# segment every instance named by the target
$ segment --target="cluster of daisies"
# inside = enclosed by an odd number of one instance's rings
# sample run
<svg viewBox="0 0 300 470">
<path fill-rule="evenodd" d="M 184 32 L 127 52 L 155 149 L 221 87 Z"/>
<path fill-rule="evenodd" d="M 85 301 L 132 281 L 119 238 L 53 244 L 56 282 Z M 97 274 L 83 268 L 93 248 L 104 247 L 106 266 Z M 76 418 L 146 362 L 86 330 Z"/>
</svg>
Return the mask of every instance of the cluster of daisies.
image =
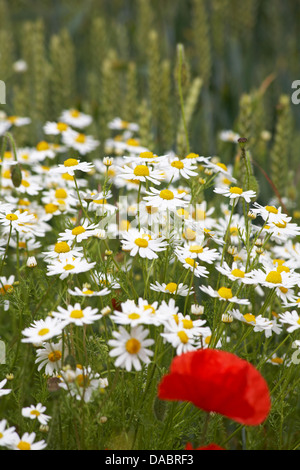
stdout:
<svg viewBox="0 0 300 470">
<path fill-rule="evenodd" d="M 297 309 L 300 305 L 300 244 L 294 241 L 300 234 L 300 228 L 276 203 L 263 206 L 256 202 L 256 192 L 239 186 L 232 170 L 217 158 L 206 157 L 193 153 L 177 156 L 172 150 L 158 156 L 139 142 L 139 125 L 116 118 L 108 124 L 113 136 L 104 143 L 106 155 L 103 159 L 98 152 L 99 141 L 89 134 L 92 117 L 76 109 L 64 110 L 56 122 L 45 122 L 43 140 L 33 147 L 5 150 L 1 160 L 0 253 L 1 257 L 0 276 L 1 307 L 6 311 L 14 308 L 10 301 L 11 295 L 26 278 L 19 270 L 25 266 L 27 270 L 44 267 L 49 286 L 42 297 L 33 321 L 22 330 L 22 342 L 33 344 L 37 371 L 58 379 L 57 386 L 76 399 L 88 402 L 110 385 L 105 374 L 93 369 L 89 363 L 71 368 L 64 364 L 69 352 L 76 357 L 72 336 L 74 328 L 79 328 L 87 341 L 89 334 L 101 336 L 105 322 L 106 341 L 114 366 L 129 371 L 139 371 L 162 355 L 164 350 L 172 350 L 173 355 L 210 347 L 228 349 L 231 339 L 231 329 L 219 327 L 234 322 L 268 338 L 286 332 L 291 335 L 295 345 L 300 349 L 300 343 L 294 335 L 300 328 L 300 316 Z M 35 442 L 35 433 L 20 437 L 3 419 L 0 423 L 0 445 L 18 449 L 43 449 L 46 442 Z M 1 116 L 0 135 L 18 126 L 31 124 L 27 117 Z M 23 415 L 38 420 L 44 427 L 50 419 L 42 404 L 21 410 Z M 21 183 L 16 186 L 11 175 L 17 161 L 21 166 Z M 214 198 L 211 203 L 205 199 L 206 189 L 213 187 Z M 6 393 L 4 380 L 0 385 L 0 396 Z M 274 364 L 280 364 L 280 358 L 274 356 Z"/>
</svg>

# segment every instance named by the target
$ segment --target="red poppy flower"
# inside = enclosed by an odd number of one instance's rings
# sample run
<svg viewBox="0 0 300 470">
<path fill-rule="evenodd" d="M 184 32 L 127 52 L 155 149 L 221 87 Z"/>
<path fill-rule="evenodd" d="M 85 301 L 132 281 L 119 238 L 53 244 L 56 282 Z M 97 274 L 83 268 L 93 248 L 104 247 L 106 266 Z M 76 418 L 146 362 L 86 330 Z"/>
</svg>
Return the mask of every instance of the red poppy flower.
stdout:
<svg viewBox="0 0 300 470">
<path fill-rule="evenodd" d="M 194 448 L 193 447 L 191 443 L 187 443 L 185 449 L 186 450 L 225 450 L 225 449 L 221 447 L 214 443 L 212 443 L 206 446 Z"/>
<path fill-rule="evenodd" d="M 189 352 L 175 357 L 171 365 L 170 373 L 164 376 L 159 386 L 158 395 L 160 399 L 184 401 L 190 401 L 196 406 L 208 412 L 217 412 L 233 420 L 246 425 L 258 425 L 265 420 L 270 410 L 271 405 L 269 391 L 266 381 L 256 369 L 248 362 L 228 352 L 208 348 Z"/>
</svg>

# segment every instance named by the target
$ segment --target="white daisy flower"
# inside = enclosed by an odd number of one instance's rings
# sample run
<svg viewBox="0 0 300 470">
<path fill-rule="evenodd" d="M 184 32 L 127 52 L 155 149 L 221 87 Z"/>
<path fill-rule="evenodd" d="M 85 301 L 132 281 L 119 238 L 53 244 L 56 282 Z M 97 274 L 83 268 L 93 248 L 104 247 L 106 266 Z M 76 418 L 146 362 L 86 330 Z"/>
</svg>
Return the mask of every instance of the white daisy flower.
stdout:
<svg viewBox="0 0 300 470">
<path fill-rule="evenodd" d="M 78 326 L 82 326 L 86 324 L 91 324 L 98 320 L 102 318 L 102 314 L 97 314 L 98 310 L 97 308 L 93 309 L 93 308 L 89 306 L 83 309 L 81 307 L 79 303 L 75 303 L 75 305 L 68 305 L 66 310 L 58 305 L 57 312 L 52 312 L 53 317 L 59 320 L 62 324 L 67 325 L 72 323 Z"/>
<path fill-rule="evenodd" d="M 240 299 L 235 296 L 234 297 L 231 289 L 223 286 L 216 291 L 210 286 L 205 286 L 203 285 L 198 287 L 207 294 L 212 297 L 217 298 L 221 301 L 227 301 L 231 303 L 237 303 L 243 305 L 247 305 L 250 303 L 248 299 Z"/>
<path fill-rule="evenodd" d="M 48 264 L 47 267 L 48 272 L 47 273 L 48 276 L 59 275 L 62 280 L 69 276 L 69 275 L 82 273 L 91 270 L 96 264 L 96 262 L 90 263 L 83 259 L 77 258 L 71 257 L 73 258 L 68 258 L 61 260 L 55 260 L 51 261 L 51 264 Z"/>
<path fill-rule="evenodd" d="M 215 163 L 211 161 L 210 161 L 203 164 L 204 167 L 210 169 L 215 173 L 221 173 L 224 175 L 234 183 L 238 182 L 237 181 L 232 175 L 225 164 L 221 162 Z"/>
<path fill-rule="evenodd" d="M 61 370 L 63 363 L 63 352 L 66 357 L 68 353 L 68 348 L 63 345 L 63 341 L 61 339 L 58 343 L 48 342 L 42 343 L 41 348 L 36 350 L 36 358 L 35 363 L 38 364 L 38 371 L 45 367 L 45 374 L 51 376 L 55 375 L 57 373 Z"/>
<path fill-rule="evenodd" d="M 37 419 L 41 424 L 46 425 L 51 418 L 52 417 L 47 415 L 43 412 L 46 411 L 46 407 L 44 406 L 40 403 L 39 402 L 36 406 L 32 405 L 31 406 L 22 408 L 21 413 L 23 417 L 29 418 L 33 420 L 33 419 Z"/>
<path fill-rule="evenodd" d="M 121 239 L 122 247 L 123 251 L 129 251 L 131 256 L 136 256 L 136 253 L 143 258 L 154 259 L 158 258 L 157 252 L 163 251 L 167 248 L 168 243 L 163 237 L 153 238 L 148 234 L 142 231 L 133 229 L 126 232 L 122 232 L 123 241 Z"/>
<path fill-rule="evenodd" d="M 110 317 L 111 320 L 118 324 L 125 325 L 129 325 L 132 327 L 142 324 L 151 324 L 151 308 L 147 309 L 140 307 L 135 304 L 134 300 L 128 300 L 121 303 L 121 311 L 115 310 L 113 314 Z"/>
<path fill-rule="evenodd" d="M 30 434 L 26 432 L 20 437 L 16 432 L 14 435 L 14 441 L 8 447 L 14 450 L 43 450 L 47 445 L 45 441 L 43 440 L 34 443 L 36 436 L 35 432 L 30 433 Z"/>
<path fill-rule="evenodd" d="M 161 292 L 165 294 L 184 296 L 190 295 L 194 293 L 193 287 L 190 291 L 188 286 L 181 283 L 178 284 L 174 282 L 164 283 L 160 284 L 157 280 L 154 285 L 152 282 L 150 285 L 150 289 L 157 292 Z"/>
<path fill-rule="evenodd" d="M 124 167 L 119 167 L 119 177 L 123 178 L 130 181 L 134 180 L 145 183 L 147 180 L 154 184 L 160 185 L 160 180 L 164 179 L 164 176 L 160 170 L 156 170 L 147 165 L 143 164 L 135 164 L 132 168 L 127 165 L 122 166 Z"/>
<path fill-rule="evenodd" d="M 182 263 L 183 267 L 190 270 L 196 277 L 206 277 L 210 273 L 209 272 L 205 266 L 200 265 L 195 259 L 196 258 L 189 257 L 191 256 L 183 257 L 186 256 L 178 253 L 177 254 L 178 260 Z"/>
<path fill-rule="evenodd" d="M 40 141 L 36 146 L 32 153 L 32 158 L 37 161 L 43 161 L 47 158 L 54 159 L 56 153 L 47 141 Z"/>
<path fill-rule="evenodd" d="M 168 210 L 172 211 L 176 211 L 176 208 L 185 206 L 189 203 L 183 199 L 185 195 L 184 193 L 179 194 L 169 189 L 164 189 L 160 191 L 155 188 L 151 187 L 149 193 L 147 190 L 146 193 L 149 196 L 144 196 L 144 200 L 148 202 L 149 205 L 153 207 L 158 207 L 162 211 Z"/>
<path fill-rule="evenodd" d="M 238 139 L 240 138 L 240 135 L 237 133 L 231 130 L 223 130 L 219 133 L 219 137 L 221 141 L 227 142 L 238 143 Z"/>
<path fill-rule="evenodd" d="M 92 136 L 81 133 L 75 131 L 70 129 L 62 134 L 62 140 L 65 145 L 70 148 L 74 149 L 82 155 L 86 155 L 94 150 L 99 146 L 100 142 L 92 137 Z"/>
<path fill-rule="evenodd" d="M 287 311 L 281 314 L 279 314 L 279 320 L 281 323 L 290 325 L 287 329 L 288 332 L 291 333 L 296 330 L 300 328 L 300 317 L 296 310 L 293 310 L 290 312 Z"/>
<path fill-rule="evenodd" d="M 282 211 L 281 207 L 277 208 L 274 206 L 263 206 L 256 202 L 254 202 L 252 207 L 251 208 L 251 212 L 262 217 L 263 219 L 269 223 L 281 223 L 290 222 L 291 218 L 286 215 L 287 214 L 282 213 Z"/>
<path fill-rule="evenodd" d="M 34 215 L 27 212 L 20 212 L 20 210 L 13 212 L 6 210 L 2 215 L 0 212 L 0 224 L 4 226 L 4 231 L 9 233 L 11 227 L 20 233 L 25 233 L 33 230 L 32 225 L 35 219 Z"/>
<path fill-rule="evenodd" d="M 70 295 L 75 296 L 85 297 L 104 296 L 110 294 L 111 292 L 108 288 L 104 288 L 99 291 L 94 291 L 87 287 L 82 287 L 84 288 L 80 289 L 77 287 L 75 287 L 74 290 L 69 289 L 68 292 Z"/>
<path fill-rule="evenodd" d="M 92 163 L 88 162 L 81 162 L 78 160 L 74 158 L 70 158 L 66 160 L 65 160 L 63 164 L 59 164 L 58 167 L 52 168 L 50 169 L 50 173 L 55 174 L 67 173 L 72 176 L 76 175 L 75 174 L 75 171 L 90 172 L 91 170 L 94 166 Z"/>
<path fill-rule="evenodd" d="M 176 255 L 184 259 L 189 257 L 194 259 L 198 259 L 209 264 L 213 263 L 220 258 L 220 253 L 215 249 L 209 249 L 208 247 L 204 247 L 202 244 L 198 244 L 190 242 L 181 247 L 181 246 L 176 247 L 175 252 Z"/>
<path fill-rule="evenodd" d="M 76 243 L 80 243 L 84 240 L 88 239 L 90 237 L 94 236 L 97 232 L 98 228 L 98 224 L 91 224 L 86 220 L 85 220 L 82 225 L 77 226 L 72 229 L 67 229 L 63 232 L 59 234 L 59 236 L 58 240 L 61 241 L 69 241 L 71 242 L 76 241 Z"/>
<path fill-rule="evenodd" d="M 22 339 L 22 342 L 27 343 L 40 344 L 56 336 L 61 335 L 64 325 L 59 321 L 55 318 L 49 316 L 44 319 L 36 320 L 28 327 L 23 330 L 22 333 L 25 338 Z"/>
<path fill-rule="evenodd" d="M 2 388 L 6 385 L 7 381 L 7 379 L 5 379 L 0 382 L 0 397 L 8 394 L 11 392 L 11 389 L 6 389 Z"/>
<path fill-rule="evenodd" d="M 64 110 L 59 118 L 59 121 L 61 121 L 75 127 L 76 128 L 81 129 L 89 126 L 92 122 L 92 117 L 76 109 L 72 109 L 68 110 Z"/>
<path fill-rule="evenodd" d="M 175 181 L 182 177 L 186 179 L 193 177 L 198 175 L 197 166 L 192 163 L 190 159 L 181 160 L 177 158 L 169 160 L 168 164 L 160 166 L 165 172 L 167 176 L 168 181 L 172 180 Z"/>
<path fill-rule="evenodd" d="M 68 391 L 72 395 L 70 396 L 75 396 L 77 400 L 84 400 L 86 403 L 91 401 L 93 397 L 93 393 L 98 390 L 106 388 L 108 384 L 107 379 L 102 379 L 98 373 L 93 372 L 90 366 L 86 367 L 82 367 L 81 365 L 77 365 L 75 373 L 71 382 L 68 377 L 68 371 L 64 372 L 64 371 L 61 372 L 62 382 L 58 384 L 62 388 Z"/>
<path fill-rule="evenodd" d="M 53 122 L 47 121 L 43 128 L 45 134 L 50 135 L 59 135 L 69 130 L 69 125 L 63 122 Z"/>
<path fill-rule="evenodd" d="M 216 187 L 214 190 L 215 193 L 223 195 L 228 198 L 232 201 L 236 199 L 242 198 L 248 203 L 250 203 L 252 198 L 254 198 L 256 195 L 255 191 L 251 190 L 244 191 L 241 187 L 232 186 L 228 188 L 220 187 Z"/>
<path fill-rule="evenodd" d="M 75 257 L 83 257 L 82 247 L 78 247 L 72 248 L 70 246 L 67 242 L 63 241 L 58 241 L 55 245 L 50 248 L 52 248 L 50 251 L 46 252 L 42 252 L 45 258 L 45 261 L 53 259 L 62 260 L 66 258 Z"/>
<path fill-rule="evenodd" d="M 28 117 L 12 116 L 8 116 L 6 119 L 10 124 L 11 125 L 18 127 L 23 127 L 21 126 L 27 125 L 31 123 L 31 119 Z"/>
<path fill-rule="evenodd" d="M 115 361 L 115 366 L 123 368 L 130 372 L 133 368 L 138 371 L 142 368 L 141 363 L 146 364 L 150 363 L 150 358 L 154 353 L 148 347 L 154 345 L 154 340 L 150 338 L 146 339 L 149 333 L 149 329 L 145 329 L 141 326 L 132 327 L 129 333 L 121 325 L 118 331 L 113 331 L 112 334 L 115 339 L 109 340 L 108 343 L 112 348 L 109 354 L 112 357 L 118 357 Z"/>
<path fill-rule="evenodd" d="M 108 128 L 112 130 L 129 130 L 133 132 L 135 132 L 139 131 L 139 125 L 135 123 L 131 122 L 125 121 L 118 117 L 117 117 L 113 119 L 108 123 Z"/>
<path fill-rule="evenodd" d="M 0 422 L 0 446 L 7 447 L 8 447 L 14 442 L 15 436 L 15 427 L 7 427 L 7 421 L 3 418 Z"/>
<path fill-rule="evenodd" d="M 251 277 L 248 276 L 252 275 L 250 273 L 246 273 L 244 269 L 240 269 L 240 267 L 238 263 L 234 261 L 231 267 L 225 262 L 224 261 L 222 266 L 218 265 L 215 266 L 216 269 L 231 280 L 234 281 L 239 281 L 246 284 L 254 284 L 255 280 Z"/>
</svg>

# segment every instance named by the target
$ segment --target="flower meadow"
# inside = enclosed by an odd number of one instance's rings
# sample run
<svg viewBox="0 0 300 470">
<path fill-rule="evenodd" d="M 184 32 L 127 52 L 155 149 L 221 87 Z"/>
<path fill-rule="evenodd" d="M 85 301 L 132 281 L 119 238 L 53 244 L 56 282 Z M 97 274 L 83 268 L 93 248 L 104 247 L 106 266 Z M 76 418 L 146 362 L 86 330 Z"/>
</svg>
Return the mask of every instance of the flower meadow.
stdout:
<svg viewBox="0 0 300 470">
<path fill-rule="evenodd" d="M 209 107 L 210 61 L 223 45 L 215 37 L 211 44 L 205 25 L 215 26 L 216 17 L 209 19 L 206 1 L 193 0 L 194 30 L 201 31 L 201 69 L 196 69 L 184 41 L 173 44 L 174 77 L 170 78 L 171 61 L 162 61 L 157 30 L 153 29 L 154 1 L 138 1 L 140 26 L 135 43 L 148 55 L 147 72 L 137 73 L 139 61 L 121 62 L 127 30 L 111 22 L 119 35 L 116 50 L 107 48 L 107 57 L 99 45 L 110 44 L 103 25 L 121 9 L 119 2 L 104 3 L 90 12 L 92 46 L 87 50 L 88 94 L 81 99 L 72 80 L 77 55 L 70 32 L 63 30 L 51 37 L 49 51 L 46 46 L 47 32 L 40 20 L 24 22 L 18 61 L 2 56 L 3 64 L 16 74 L 13 95 L 1 106 L 0 125 L 1 152 L 0 203 L 0 449 L 14 450 L 297 450 L 300 445 L 299 396 L 300 332 L 300 248 L 299 199 L 297 195 L 297 156 L 289 150 L 290 136 L 295 134 L 289 97 L 281 93 L 274 126 L 265 125 L 264 102 L 275 79 L 270 73 L 253 92 L 240 96 L 238 118 L 211 135 L 217 149 L 207 146 L 208 132 L 205 121 L 195 138 L 193 122 L 202 90 L 206 97 L 200 105 Z M 0 9 L 7 21 L 14 21 L 15 8 L 2 0 Z M 124 69 L 126 78 L 123 102 L 120 93 Z M 221 2 L 213 1 L 214 11 L 221 15 Z M 173 6 L 179 15 L 183 4 L 175 1 Z M 246 10 L 254 22 L 256 10 Z M 75 2 L 79 20 L 82 4 Z M 253 23 L 245 23 L 250 34 Z M 146 49 L 145 28 L 149 30 Z M 141 83 L 148 79 L 146 90 Z M 47 83 L 53 93 L 48 96 Z"/>
</svg>

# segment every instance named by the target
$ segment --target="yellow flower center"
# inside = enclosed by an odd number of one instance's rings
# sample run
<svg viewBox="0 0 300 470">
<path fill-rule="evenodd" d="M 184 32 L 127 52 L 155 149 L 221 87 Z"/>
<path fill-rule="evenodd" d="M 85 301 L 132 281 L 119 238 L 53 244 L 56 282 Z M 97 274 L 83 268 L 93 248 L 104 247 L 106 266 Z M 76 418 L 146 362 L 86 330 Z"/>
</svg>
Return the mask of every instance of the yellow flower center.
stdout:
<svg viewBox="0 0 300 470">
<path fill-rule="evenodd" d="M 42 151 L 47 150 L 50 148 L 48 143 L 46 141 L 42 141 L 38 143 L 36 148 L 37 148 L 38 151 Z"/>
<path fill-rule="evenodd" d="M 133 354 L 137 354 L 141 348 L 141 344 L 140 341 L 135 338 L 131 338 L 126 342 L 126 346 L 125 346 L 128 353 Z"/>
<path fill-rule="evenodd" d="M 283 364 L 284 360 L 283 359 L 278 357 L 275 357 L 271 359 L 271 362 L 277 364 Z"/>
<path fill-rule="evenodd" d="M 139 144 L 139 143 L 136 139 L 130 138 L 132 139 L 128 139 L 126 143 L 128 144 L 126 145 L 133 146 L 138 146 Z"/>
<path fill-rule="evenodd" d="M 154 156 L 153 152 L 147 151 L 143 152 L 141 152 L 139 156 L 140 158 L 145 159 L 154 158 Z"/>
<path fill-rule="evenodd" d="M 37 410 L 33 410 L 29 413 L 34 416 L 39 416 L 40 414 L 41 413 Z"/>
<path fill-rule="evenodd" d="M 256 323 L 256 320 L 254 315 L 249 313 L 248 313 L 244 315 L 243 316 L 247 323 L 248 322 L 252 322 Z"/>
<path fill-rule="evenodd" d="M 271 283 L 275 284 L 279 284 L 282 283 L 282 278 L 280 273 L 276 271 L 270 271 L 266 277 L 265 281 Z"/>
<path fill-rule="evenodd" d="M 268 212 L 276 214 L 278 213 L 278 209 L 273 206 L 265 206 L 265 208 Z"/>
<path fill-rule="evenodd" d="M 132 313 L 128 315 L 128 318 L 134 320 L 138 319 L 140 318 L 140 314 L 136 313 Z"/>
<path fill-rule="evenodd" d="M 76 118 L 80 116 L 80 112 L 78 110 L 74 109 L 72 111 L 71 109 L 71 113 L 70 111 L 71 116 Z"/>
<path fill-rule="evenodd" d="M 176 293 L 177 288 L 177 284 L 173 282 L 171 282 L 167 284 L 165 288 L 166 291 L 168 291 L 173 294 L 175 291 Z"/>
<path fill-rule="evenodd" d="M 245 272 L 239 269 L 235 269 L 231 271 L 231 274 L 236 277 L 243 278 L 244 278 L 245 274 Z"/>
<path fill-rule="evenodd" d="M 134 175 L 137 176 L 149 176 L 149 168 L 145 165 L 137 165 L 134 170 Z"/>
<path fill-rule="evenodd" d="M 217 166 L 226 171 L 228 171 L 227 166 L 225 164 L 221 163 L 217 163 Z"/>
<path fill-rule="evenodd" d="M 107 200 L 105 199 L 99 199 L 97 200 L 93 200 L 93 203 L 101 205 L 99 204 L 107 204 Z"/>
<path fill-rule="evenodd" d="M 182 322 L 183 326 L 185 329 L 189 329 L 193 328 L 193 321 L 189 319 L 183 319 Z"/>
<path fill-rule="evenodd" d="M 189 250 L 191 253 L 195 253 L 198 254 L 203 252 L 203 247 L 199 245 L 193 245 L 191 246 L 190 246 Z"/>
<path fill-rule="evenodd" d="M 17 446 L 19 450 L 31 450 L 31 446 L 30 443 L 21 440 L 18 444 Z"/>
<path fill-rule="evenodd" d="M 58 206 L 52 203 L 50 203 L 45 205 L 45 212 L 49 214 L 51 214 L 57 211 L 58 207 Z"/>
<path fill-rule="evenodd" d="M 177 334 L 177 335 L 182 343 L 184 344 L 188 343 L 189 338 L 188 338 L 187 334 L 183 331 L 179 331 Z"/>
<path fill-rule="evenodd" d="M 72 235 L 75 235 L 76 236 L 85 232 L 86 231 L 84 227 L 82 226 L 78 226 L 72 229 Z"/>
<path fill-rule="evenodd" d="M 156 313 L 155 308 L 151 305 L 145 305 L 144 308 L 145 312 L 147 310 L 151 310 L 151 314 L 155 314 Z"/>
<path fill-rule="evenodd" d="M 283 293 L 286 294 L 288 292 L 288 288 L 280 287 L 279 286 L 279 290 Z"/>
<path fill-rule="evenodd" d="M 49 333 L 51 331 L 47 328 L 42 328 L 38 333 L 39 336 L 43 336 Z"/>
<path fill-rule="evenodd" d="M 193 212 L 193 218 L 196 220 L 205 220 L 206 216 L 206 212 L 205 211 L 201 209 L 197 209 L 197 210 Z"/>
<path fill-rule="evenodd" d="M 130 227 L 130 221 L 126 220 L 121 220 L 120 225 L 120 230 L 123 231 L 128 231 Z"/>
<path fill-rule="evenodd" d="M 184 235 L 183 233 L 184 238 L 191 241 L 195 240 L 196 236 L 196 232 L 189 228 L 188 227 L 185 231 Z"/>
<path fill-rule="evenodd" d="M 74 269 L 76 267 L 74 265 L 70 264 L 66 264 L 63 269 L 67 271 L 70 270 Z"/>
<path fill-rule="evenodd" d="M 75 310 L 77 309 L 73 310 L 72 311 L 70 315 L 70 317 L 75 319 L 79 319 L 83 317 L 84 317 L 83 311 L 81 310 Z"/>
<path fill-rule="evenodd" d="M 58 242 L 55 244 L 54 251 L 57 253 L 66 253 L 70 251 L 70 247 L 67 242 L 63 241 L 62 242 Z"/>
<path fill-rule="evenodd" d="M 205 344 L 209 345 L 207 344 L 209 344 L 211 339 L 211 335 L 210 335 L 206 337 L 205 340 Z"/>
<path fill-rule="evenodd" d="M 85 295 L 91 295 L 95 292 L 93 291 L 88 289 L 84 291 L 81 292 Z"/>
<path fill-rule="evenodd" d="M 15 214 L 9 213 L 11 214 L 7 214 L 6 217 L 6 219 L 12 221 L 18 220 L 18 216 Z"/>
<path fill-rule="evenodd" d="M 218 292 L 219 296 L 225 299 L 229 299 L 233 297 L 232 290 L 230 288 L 222 287 L 218 290 Z"/>
<path fill-rule="evenodd" d="M 68 125 L 62 122 L 58 122 L 57 125 L 57 129 L 61 132 L 63 132 L 67 130 L 68 129 Z"/>
<path fill-rule="evenodd" d="M 282 272 L 290 272 L 290 269 L 286 266 L 278 266 L 277 268 L 277 272 L 281 273 Z"/>
<path fill-rule="evenodd" d="M 280 222 L 276 223 L 275 222 L 275 226 L 277 226 L 279 228 L 286 228 L 287 224 L 285 221 Z"/>
<path fill-rule="evenodd" d="M 56 350 L 49 353 L 48 358 L 50 362 L 54 362 L 58 361 L 62 358 L 62 354 L 61 351 L 57 350 Z"/>
<path fill-rule="evenodd" d="M 188 159 L 192 159 L 200 157 L 199 156 L 199 155 L 194 153 L 190 153 L 184 158 Z"/>
<path fill-rule="evenodd" d="M 235 194 L 239 194 L 239 195 L 243 193 L 243 189 L 238 187 L 232 187 L 229 189 L 230 193 Z"/>
<path fill-rule="evenodd" d="M 64 161 L 64 166 L 66 167 L 70 167 L 75 166 L 79 163 L 77 159 L 71 158 L 68 159 Z"/>
<path fill-rule="evenodd" d="M 78 143 L 84 143 L 86 140 L 86 136 L 84 134 L 80 133 L 79 133 L 75 140 Z"/>
<path fill-rule="evenodd" d="M 165 189 L 166 190 L 162 190 L 159 195 L 160 197 L 161 198 L 166 200 L 170 200 L 174 199 L 174 194 L 171 190 Z"/>
<path fill-rule="evenodd" d="M 198 264 L 194 259 L 188 257 L 188 258 L 185 259 L 185 262 L 189 265 L 194 268 L 196 268 Z"/>
<path fill-rule="evenodd" d="M 28 181 L 24 180 L 21 181 L 22 186 L 27 187 L 31 186 L 30 185 L 30 183 Z"/>
<path fill-rule="evenodd" d="M 178 160 L 174 161 L 171 164 L 171 166 L 176 168 L 179 169 L 179 170 L 184 168 L 184 165 L 182 161 Z"/>
<path fill-rule="evenodd" d="M 67 181 L 73 181 L 74 179 L 74 177 L 73 176 L 68 174 L 69 173 L 65 173 L 61 175 L 63 177 L 61 178 Z"/>
<path fill-rule="evenodd" d="M 79 387 L 81 387 L 85 388 L 89 386 L 90 382 L 90 380 L 88 376 L 83 374 L 79 374 L 76 378 L 76 382 Z"/>
<path fill-rule="evenodd" d="M 4 285 L 4 286 L 0 288 L 0 293 L 1 295 L 5 295 L 7 293 L 11 293 L 13 289 L 13 286 L 11 285 Z"/>
<path fill-rule="evenodd" d="M 58 199 L 63 199 L 67 198 L 68 195 L 65 189 L 61 188 L 55 191 L 55 197 Z"/>
<path fill-rule="evenodd" d="M 138 238 L 135 240 L 135 244 L 140 247 L 143 248 L 149 247 L 148 246 L 148 241 L 146 239 L 142 238 Z"/>
</svg>

